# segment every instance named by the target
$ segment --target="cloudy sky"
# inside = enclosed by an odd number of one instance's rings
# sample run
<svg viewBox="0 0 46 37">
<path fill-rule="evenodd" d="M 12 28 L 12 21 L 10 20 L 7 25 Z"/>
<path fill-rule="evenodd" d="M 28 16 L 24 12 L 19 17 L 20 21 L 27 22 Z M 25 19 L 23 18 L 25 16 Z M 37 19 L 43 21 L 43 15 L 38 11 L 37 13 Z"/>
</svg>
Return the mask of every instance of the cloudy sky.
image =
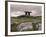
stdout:
<svg viewBox="0 0 46 37">
<path fill-rule="evenodd" d="M 11 4 L 10 7 L 11 17 L 17 17 L 15 16 L 25 15 L 25 12 L 23 11 L 28 11 L 33 12 L 29 14 L 32 16 L 41 16 L 42 11 L 40 10 L 42 9 L 41 6 L 37 6 L 31 5 L 17 5 Z"/>
</svg>

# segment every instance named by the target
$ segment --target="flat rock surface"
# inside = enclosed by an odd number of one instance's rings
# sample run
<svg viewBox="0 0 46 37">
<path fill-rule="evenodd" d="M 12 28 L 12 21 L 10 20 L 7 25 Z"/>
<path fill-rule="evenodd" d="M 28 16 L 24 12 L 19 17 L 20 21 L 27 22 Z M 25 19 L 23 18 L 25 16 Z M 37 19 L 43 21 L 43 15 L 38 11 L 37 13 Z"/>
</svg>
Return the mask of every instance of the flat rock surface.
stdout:
<svg viewBox="0 0 46 37">
<path fill-rule="evenodd" d="M 32 23 L 33 22 L 27 22 L 25 23 L 21 23 L 21 24 L 17 26 L 17 30 L 20 31 L 31 29 L 30 30 L 33 28 Z"/>
</svg>

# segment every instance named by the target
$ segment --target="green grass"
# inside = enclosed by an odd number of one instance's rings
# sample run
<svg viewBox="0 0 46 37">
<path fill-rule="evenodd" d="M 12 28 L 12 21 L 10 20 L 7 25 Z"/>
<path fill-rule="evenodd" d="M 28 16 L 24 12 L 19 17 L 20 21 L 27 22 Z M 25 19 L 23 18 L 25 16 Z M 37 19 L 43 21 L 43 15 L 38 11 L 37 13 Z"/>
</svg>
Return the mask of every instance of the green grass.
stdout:
<svg viewBox="0 0 46 37">
<path fill-rule="evenodd" d="M 35 16 L 37 17 L 29 16 L 19 16 L 17 17 L 11 17 L 11 23 L 14 23 L 12 24 L 11 25 L 11 30 L 12 32 L 16 32 L 17 31 L 16 26 L 22 23 L 27 22 L 32 22 L 33 28 L 32 30 L 34 31 L 35 30 L 39 30 L 35 27 L 37 23 L 33 23 L 33 19 L 38 20 L 36 21 L 40 20 L 39 24 L 40 22 L 41 24 L 41 16 Z M 29 30 L 28 29 L 28 31 L 29 31 Z M 31 31 L 31 30 L 30 29 L 30 31 Z"/>
</svg>

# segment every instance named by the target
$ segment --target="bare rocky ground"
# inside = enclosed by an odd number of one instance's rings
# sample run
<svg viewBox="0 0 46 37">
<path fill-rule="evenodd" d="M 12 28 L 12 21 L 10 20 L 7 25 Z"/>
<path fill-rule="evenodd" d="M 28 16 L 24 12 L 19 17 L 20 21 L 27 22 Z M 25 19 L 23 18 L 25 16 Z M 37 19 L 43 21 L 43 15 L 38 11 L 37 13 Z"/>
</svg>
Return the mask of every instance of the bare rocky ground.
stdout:
<svg viewBox="0 0 46 37">
<path fill-rule="evenodd" d="M 27 22 L 25 23 L 21 23 L 21 24 L 17 26 L 17 30 L 20 31 L 29 30 L 30 29 L 31 31 L 33 27 L 31 22 Z"/>
<path fill-rule="evenodd" d="M 35 28 L 34 27 L 33 27 L 32 22 L 24 22 L 26 23 L 22 23 L 15 28 L 19 31 L 26 31 L 30 30 L 33 31 L 33 29 L 34 28 L 35 29 L 36 28 L 38 29 L 36 30 L 41 30 L 41 23 L 39 23 L 35 24 Z M 36 23 L 35 21 L 34 23 Z M 38 21 L 37 20 L 37 22 L 38 22 Z"/>
</svg>

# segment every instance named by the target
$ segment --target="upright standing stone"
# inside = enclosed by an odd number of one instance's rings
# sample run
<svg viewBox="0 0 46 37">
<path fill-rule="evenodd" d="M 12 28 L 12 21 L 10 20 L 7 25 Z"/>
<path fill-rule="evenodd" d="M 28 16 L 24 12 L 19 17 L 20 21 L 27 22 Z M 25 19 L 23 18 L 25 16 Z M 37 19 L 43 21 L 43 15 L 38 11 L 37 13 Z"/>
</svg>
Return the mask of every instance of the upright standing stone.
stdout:
<svg viewBox="0 0 46 37">
<path fill-rule="evenodd" d="M 31 15 L 29 14 L 33 12 L 25 11 L 25 15 L 28 16 L 29 16 Z"/>
</svg>

